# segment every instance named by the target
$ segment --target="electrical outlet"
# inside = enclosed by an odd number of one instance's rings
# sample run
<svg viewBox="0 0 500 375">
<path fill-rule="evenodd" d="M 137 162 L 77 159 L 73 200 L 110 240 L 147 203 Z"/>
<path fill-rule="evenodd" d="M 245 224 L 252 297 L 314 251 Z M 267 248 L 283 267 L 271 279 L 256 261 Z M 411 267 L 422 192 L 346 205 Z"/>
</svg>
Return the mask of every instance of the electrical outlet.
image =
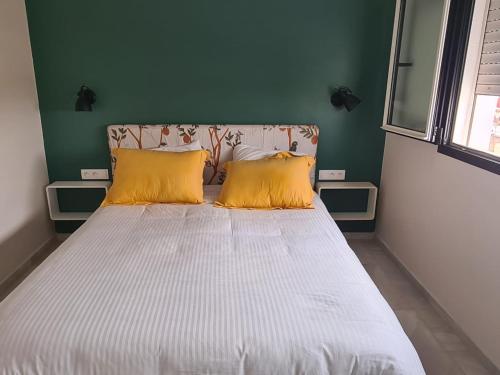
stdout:
<svg viewBox="0 0 500 375">
<path fill-rule="evenodd" d="M 345 170 L 320 170 L 319 173 L 319 180 L 345 180 L 345 176 L 346 172 Z"/>
<path fill-rule="evenodd" d="M 82 180 L 108 180 L 109 178 L 109 174 L 108 169 L 81 169 L 81 176 Z"/>
</svg>

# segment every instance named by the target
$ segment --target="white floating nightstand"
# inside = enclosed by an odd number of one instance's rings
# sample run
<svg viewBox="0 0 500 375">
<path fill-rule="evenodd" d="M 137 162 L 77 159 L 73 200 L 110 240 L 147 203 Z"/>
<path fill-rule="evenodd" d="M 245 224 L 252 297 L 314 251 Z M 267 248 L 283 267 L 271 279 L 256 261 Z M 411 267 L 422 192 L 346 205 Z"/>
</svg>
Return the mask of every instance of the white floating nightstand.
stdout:
<svg viewBox="0 0 500 375">
<path fill-rule="evenodd" d="M 363 221 L 374 220 L 375 216 L 376 204 L 378 189 L 375 185 L 369 182 L 318 182 L 316 185 L 317 194 L 321 196 L 321 190 L 368 190 L 368 199 L 366 212 L 331 212 L 331 215 L 334 220 L 345 221 Z"/>
<path fill-rule="evenodd" d="M 50 217 L 52 220 L 83 221 L 87 220 L 91 216 L 92 212 L 61 212 L 59 206 L 57 194 L 57 189 L 104 189 L 106 194 L 111 183 L 110 181 L 57 181 L 46 186 L 46 191 Z"/>
</svg>

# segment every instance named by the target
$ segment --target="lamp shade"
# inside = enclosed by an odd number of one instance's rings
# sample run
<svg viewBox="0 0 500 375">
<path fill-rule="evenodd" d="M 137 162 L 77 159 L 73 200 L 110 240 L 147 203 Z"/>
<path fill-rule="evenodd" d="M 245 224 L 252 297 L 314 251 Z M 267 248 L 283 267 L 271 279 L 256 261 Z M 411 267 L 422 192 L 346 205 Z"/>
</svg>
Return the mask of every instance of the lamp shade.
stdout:
<svg viewBox="0 0 500 375">
<path fill-rule="evenodd" d="M 351 112 L 357 105 L 361 103 L 361 100 L 357 97 L 356 96 L 351 94 L 347 94 L 344 99 L 344 105 L 348 112 Z"/>
<path fill-rule="evenodd" d="M 352 92 L 349 88 L 345 87 L 340 87 L 335 90 L 331 96 L 330 100 L 332 105 L 337 108 L 345 107 L 350 113 L 361 101 L 359 98 L 352 94 Z"/>
<path fill-rule="evenodd" d="M 86 86 L 81 86 L 81 87 L 77 95 L 78 97 L 75 104 L 75 111 L 92 111 L 92 106 L 96 101 L 96 94 L 90 89 Z"/>
</svg>

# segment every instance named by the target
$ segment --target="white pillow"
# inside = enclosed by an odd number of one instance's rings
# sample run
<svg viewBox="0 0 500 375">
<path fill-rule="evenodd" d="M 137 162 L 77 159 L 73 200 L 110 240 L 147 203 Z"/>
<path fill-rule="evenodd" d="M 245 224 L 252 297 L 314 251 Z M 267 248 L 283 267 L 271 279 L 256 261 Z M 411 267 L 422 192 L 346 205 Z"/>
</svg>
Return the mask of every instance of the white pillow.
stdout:
<svg viewBox="0 0 500 375">
<path fill-rule="evenodd" d="M 203 150 L 202 149 L 199 139 L 194 141 L 190 143 L 182 145 L 174 146 L 162 146 L 158 148 L 151 149 L 151 150 L 156 151 L 178 152 L 193 151 Z"/>
<path fill-rule="evenodd" d="M 244 160 L 257 160 L 272 156 L 278 153 L 284 151 L 289 152 L 291 151 L 285 150 L 278 150 L 266 151 L 254 146 L 247 145 L 243 144 L 238 144 L 240 145 L 235 146 L 233 150 L 233 161 Z M 295 152 L 290 152 L 296 156 L 301 156 L 306 155 L 299 153 Z"/>
</svg>

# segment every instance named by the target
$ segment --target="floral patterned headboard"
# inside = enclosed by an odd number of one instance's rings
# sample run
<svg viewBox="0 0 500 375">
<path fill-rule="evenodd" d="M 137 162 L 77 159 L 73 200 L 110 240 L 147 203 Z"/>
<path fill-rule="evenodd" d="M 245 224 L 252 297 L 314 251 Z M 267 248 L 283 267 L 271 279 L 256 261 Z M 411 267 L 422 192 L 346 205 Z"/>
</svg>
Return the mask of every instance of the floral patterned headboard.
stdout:
<svg viewBox="0 0 500 375">
<path fill-rule="evenodd" d="M 319 128 L 314 125 L 206 125 L 172 124 L 162 124 L 158 125 L 109 125 L 107 131 L 110 150 L 114 148 L 126 148 L 145 149 L 156 148 L 163 145 L 182 145 L 198 139 L 204 149 L 211 151 L 212 156 L 205 169 L 204 176 L 205 184 L 222 184 L 225 176 L 223 167 L 225 162 L 232 159 L 232 151 L 235 146 L 241 143 L 258 147 L 267 150 L 289 150 L 310 155 L 316 156 Z M 312 181 L 314 181 L 315 170 L 311 170 Z M 114 170 L 114 161 L 112 157 L 112 169 Z"/>
</svg>

